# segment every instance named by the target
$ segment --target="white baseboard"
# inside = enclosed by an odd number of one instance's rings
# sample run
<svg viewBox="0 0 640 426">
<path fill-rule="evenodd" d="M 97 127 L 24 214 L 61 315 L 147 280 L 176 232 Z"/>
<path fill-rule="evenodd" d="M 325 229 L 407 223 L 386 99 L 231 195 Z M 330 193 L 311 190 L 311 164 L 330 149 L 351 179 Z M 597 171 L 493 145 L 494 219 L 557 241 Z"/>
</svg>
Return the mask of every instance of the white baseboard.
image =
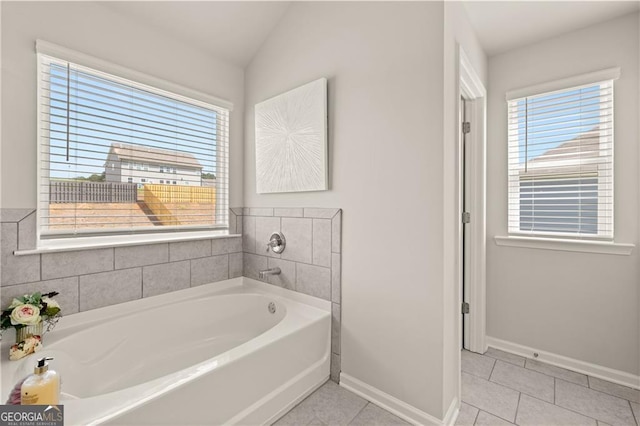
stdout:
<svg viewBox="0 0 640 426">
<path fill-rule="evenodd" d="M 460 411 L 460 403 L 457 398 L 454 398 L 451 403 L 449 408 L 442 422 L 443 425 L 450 426 L 454 426 Z"/>
<path fill-rule="evenodd" d="M 340 385 L 346 389 L 385 409 L 393 414 L 414 425 L 426 425 L 433 426 L 452 425 L 456 418 L 459 410 L 459 403 L 455 398 L 446 414 L 445 419 L 441 420 L 376 388 L 350 376 L 341 372 L 340 379 Z"/>
<path fill-rule="evenodd" d="M 632 388 L 636 389 L 640 389 L 640 376 L 572 358 L 540 350 L 515 343 L 487 336 L 486 341 L 487 345 L 500 350 L 543 362 L 605 380 Z M 534 358 L 533 353 L 538 353 L 538 357 Z"/>
</svg>

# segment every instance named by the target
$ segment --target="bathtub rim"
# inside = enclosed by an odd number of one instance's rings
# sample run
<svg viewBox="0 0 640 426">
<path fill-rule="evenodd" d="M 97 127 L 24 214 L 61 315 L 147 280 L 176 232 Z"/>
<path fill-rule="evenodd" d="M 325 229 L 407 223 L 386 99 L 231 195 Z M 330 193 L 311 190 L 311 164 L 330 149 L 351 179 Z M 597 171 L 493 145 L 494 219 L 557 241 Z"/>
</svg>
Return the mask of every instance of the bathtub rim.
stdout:
<svg viewBox="0 0 640 426">
<path fill-rule="evenodd" d="M 271 344 L 287 335 L 278 334 L 275 340 L 266 342 L 264 336 L 283 323 L 286 331 L 292 328 L 290 315 L 301 315 L 309 321 L 319 321 L 325 318 L 331 319 L 331 302 L 283 288 L 244 277 L 236 278 L 127 302 L 69 315 L 58 326 L 51 337 L 52 344 L 76 330 L 91 327 L 115 316 L 125 315 L 198 298 L 204 296 L 243 294 L 259 294 L 280 299 L 287 309 L 287 315 L 281 322 L 254 339 L 215 357 L 165 376 L 128 388 L 79 400 L 89 402 L 79 407 L 77 400 L 66 400 L 60 402 L 70 406 L 68 411 L 74 408 L 80 409 L 80 417 L 84 424 L 98 424 L 118 417 L 123 413 L 141 406 L 150 400 L 175 390 L 191 381 L 224 365 L 211 365 L 212 360 L 234 351 L 240 352 L 240 356 L 231 358 L 232 363 L 249 353 L 247 348 L 252 345 L 259 347 L 266 344 Z M 41 355 L 46 353 L 47 345 L 46 340 L 43 351 L 16 362 L 3 357 L 1 364 L 5 379 L 10 375 L 9 382 L 13 381 L 19 368 L 34 362 Z M 109 405 L 114 404 L 117 408 L 97 415 L 84 409 L 93 402 L 98 402 Z M 132 398 L 143 387 L 153 388 L 126 405 L 122 402 L 123 398 Z M 14 384 L 2 382 L 2 397 L 6 398 Z M 13 341 L 2 342 L 1 350 L 6 351 Z M 185 370 L 191 370 L 200 365 L 197 374 L 187 374 Z M 319 362 L 309 367 L 309 371 L 316 369 L 323 362 Z M 174 375 L 180 379 L 170 383 L 167 378 Z M 78 417 L 69 415 L 69 420 Z M 309 317 L 304 312 L 312 312 Z M 51 367 L 55 369 L 55 360 Z M 316 388 L 321 382 L 311 387 Z"/>
</svg>

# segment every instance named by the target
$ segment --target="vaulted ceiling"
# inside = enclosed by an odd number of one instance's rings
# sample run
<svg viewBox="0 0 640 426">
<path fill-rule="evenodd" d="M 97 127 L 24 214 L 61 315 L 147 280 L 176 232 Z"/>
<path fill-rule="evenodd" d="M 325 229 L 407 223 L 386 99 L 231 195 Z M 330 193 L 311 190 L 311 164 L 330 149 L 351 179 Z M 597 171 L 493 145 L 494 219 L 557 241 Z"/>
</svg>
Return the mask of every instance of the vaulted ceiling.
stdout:
<svg viewBox="0 0 640 426">
<path fill-rule="evenodd" d="M 243 68 L 250 62 L 266 38 L 277 25 L 291 3 L 287 1 L 112 1 L 100 3 L 106 7 L 156 28 L 213 55 Z M 481 1 L 467 0 L 463 2 L 472 25 L 486 53 L 490 56 L 565 33 L 639 10 L 639 1 Z"/>
<path fill-rule="evenodd" d="M 509 50 L 563 34 L 639 10 L 639 1 L 472 1 L 466 0 L 464 4 L 473 27 L 487 55 L 492 56 Z"/>
<path fill-rule="evenodd" d="M 101 2 L 103 6 L 144 23 L 213 55 L 243 68 L 250 62 L 266 38 L 284 14 L 291 2 L 273 1 L 111 1 Z"/>
</svg>

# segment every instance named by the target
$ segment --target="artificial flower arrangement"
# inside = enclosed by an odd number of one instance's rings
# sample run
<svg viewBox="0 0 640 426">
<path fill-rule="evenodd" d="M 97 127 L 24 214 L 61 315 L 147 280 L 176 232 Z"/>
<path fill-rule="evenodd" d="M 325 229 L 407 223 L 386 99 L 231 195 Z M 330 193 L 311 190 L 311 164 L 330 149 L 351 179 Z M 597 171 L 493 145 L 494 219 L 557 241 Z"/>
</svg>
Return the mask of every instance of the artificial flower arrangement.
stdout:
<svg viewBox="0 0 640 426">
<path fill-rule="evenodd" d="M 44 323 L 47 324 L 46 332 L 51 331 L 61 317 L 61 309 L 58 303 L 52 298 L 60 293 L 54 291 L 43 294 L 37 292 L 13 299 L 12 303 L 8 307 L 4 309 L 0 315 L 0 330 L 4 331 L 9 328 L 16 328 L 16 344 L 10 348 L 10 360 L 16 360 L 42 349 L 42 343 L 41 342 L 44 331 Z"/>
</svg>

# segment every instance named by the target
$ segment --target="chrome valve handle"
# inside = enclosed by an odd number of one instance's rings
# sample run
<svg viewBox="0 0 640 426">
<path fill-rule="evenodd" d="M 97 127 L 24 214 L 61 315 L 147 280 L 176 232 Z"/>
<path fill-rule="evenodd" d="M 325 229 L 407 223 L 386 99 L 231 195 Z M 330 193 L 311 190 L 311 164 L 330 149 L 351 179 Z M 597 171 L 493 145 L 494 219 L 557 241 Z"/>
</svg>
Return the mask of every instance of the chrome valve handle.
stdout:
<svg viewBox="0 0 640 426">
<path fill-rule="evenodd" d="M 267 252 L 271 249 L 274 253 L 278 254 L 283 252 L 287 243 L 283 234 L 279 232 L 274 232 L 270 237 L 269 241 L 266 245 L 266 250 Z"/>
</svg>

